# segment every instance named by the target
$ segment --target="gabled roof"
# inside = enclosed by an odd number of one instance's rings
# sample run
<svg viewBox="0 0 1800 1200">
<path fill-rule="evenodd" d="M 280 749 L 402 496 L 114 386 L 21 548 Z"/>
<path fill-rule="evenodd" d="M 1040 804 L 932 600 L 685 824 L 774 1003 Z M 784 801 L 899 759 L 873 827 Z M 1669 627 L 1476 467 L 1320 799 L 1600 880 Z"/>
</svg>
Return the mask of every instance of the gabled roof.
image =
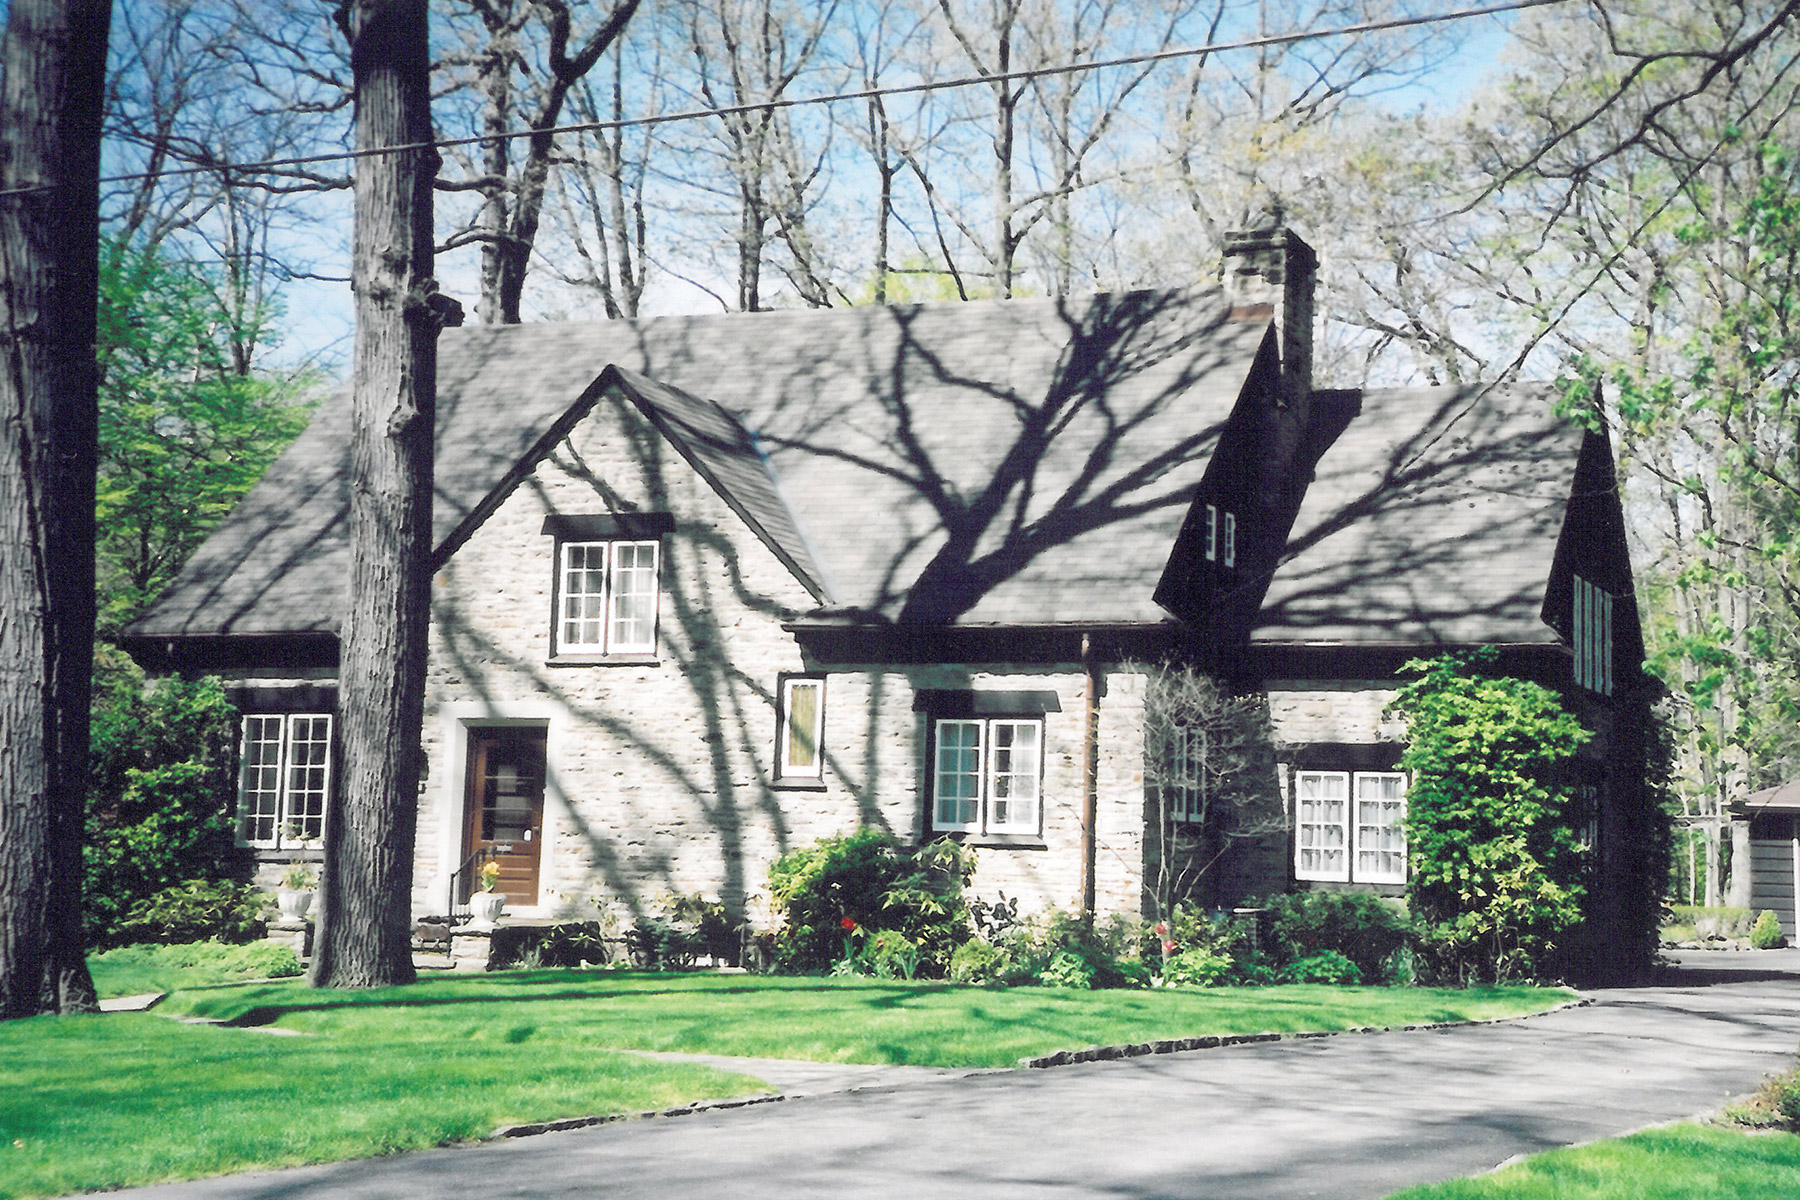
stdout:
<svg viewBox="0 0 1800 1200">
<path fill-rule="evenodd" d="M 972 624 L 1163 623 L 1150 595 L 1219 431 L 1248 376 L 1267 324 L 1231 320 L 1221 293 L 1208 290 L 1121 293 L 1067 301 L 1007 301 L 447 330 L 439 350 L 435 542 L 446 554 L 609 386 L 626 394 L 818 598 L 878 619 Z M 340 396 L 327 406 L 130 632 L 140 638 L 335 631 L 347 571 L 347 401 Z"/>
<path fill-rule="evenodd" d="M 1584 435 L 1580 426 L 1557 415 L 1558 391 L 1548 385 L 1474 385 L 1461 387 L 1368 390 L 1361 393 L 1360 410 L 1323 453 L 1252 635 L 1255 642 L 1441 645 L 1544 643 L 1558 638 L 1541 617 L 1544 597 Z"/>
</svg>

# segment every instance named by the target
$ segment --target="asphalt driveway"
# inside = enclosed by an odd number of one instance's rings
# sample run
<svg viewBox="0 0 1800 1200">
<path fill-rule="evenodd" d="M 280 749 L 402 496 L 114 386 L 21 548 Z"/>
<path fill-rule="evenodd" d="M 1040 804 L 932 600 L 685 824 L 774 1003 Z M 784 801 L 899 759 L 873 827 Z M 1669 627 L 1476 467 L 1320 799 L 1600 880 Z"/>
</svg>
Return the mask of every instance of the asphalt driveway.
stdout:
<svg viewBox="0 0 1800 1200">
<path fill-rule="evenodd" d="M 731 1197 L 735 1200 L 794 1200 L 805 1197 L 961 1197 L 1021 1200 L 1175 1197 L 1235 1198 L 1379 1197 L 1401 1186 L 1480 1172 L 1518 1155 L 1610 1135 L 1715 1109 L 1729 1096 L 1753 1090 L 1764 1074 L 1792 1066 L 1800 1031 L 1800 977 L 1596 993 L 1594 1005 L 1503 1024 L 1286 1041 L 1040 1070 L 945 1075 L 893 1073 L 845 1077 L 856 1090 L 832 1092 L 816 1068 L 793 1081 L 809 1094 L 777 1103 L 322 1167 L 242 1175 L 119 1193 L 140 1200 L 313 1200 L 349 1198 Z"/>
</svg>

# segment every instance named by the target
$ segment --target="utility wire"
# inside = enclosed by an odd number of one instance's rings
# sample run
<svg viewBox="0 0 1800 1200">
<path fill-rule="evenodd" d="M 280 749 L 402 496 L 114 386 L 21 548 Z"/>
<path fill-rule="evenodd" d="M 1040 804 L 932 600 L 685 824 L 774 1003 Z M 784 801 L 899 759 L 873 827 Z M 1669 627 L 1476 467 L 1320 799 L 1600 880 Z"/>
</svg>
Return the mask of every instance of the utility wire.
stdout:
<svg viewBox="0 0 1800 1200">
<path fill-rule="evenodd" d="M 1147 64 L 1225 52 L 1281 46 L 1311 40 L 1382 32 L 1506 13 L 1565 3 L 1569 0 L 1510 0 L 1506 2 L 1442 13 L 1384 19 L 1323 30 L 1272 35 L 1129 55 L 1100 61 L 1071 63 L 888 87 L 874 87 L 824 95 L 685 110 L 673 113 L 530 129 L 239 163 L 212 159 L 194 166 L 103 176 L 98 182 L 104 184 L 212 173 L 255 174 L 327 162 L 346 162 L 379 155 L 485 144 L 548 135 L 616 130 L 849 101 L 920 94 Z M 0 198 L 50 190 L 57 185 L 39 184 L 0 190 Z"/>
</svg>

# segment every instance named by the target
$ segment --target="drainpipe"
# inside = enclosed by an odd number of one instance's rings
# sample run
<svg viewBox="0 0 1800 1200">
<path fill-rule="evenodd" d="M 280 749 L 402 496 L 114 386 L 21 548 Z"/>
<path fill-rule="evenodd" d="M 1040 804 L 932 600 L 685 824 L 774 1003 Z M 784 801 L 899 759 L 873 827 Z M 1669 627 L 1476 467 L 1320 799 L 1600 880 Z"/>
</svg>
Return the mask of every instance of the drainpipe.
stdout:
<svg viewBox="0 0 1800 1200">
<path fill-rule="evenodd" d="M 1081 653 L 1084 675 L 1083 777 L 1081 865 L 1081 913 L 1084 921 L 1091 923 L 1096 909 L 1096 837 L 1098 750 L 1098 669 L 1092 653 L 1091 634 L 1084 631 L 1081 640 Z"/>
</svg>

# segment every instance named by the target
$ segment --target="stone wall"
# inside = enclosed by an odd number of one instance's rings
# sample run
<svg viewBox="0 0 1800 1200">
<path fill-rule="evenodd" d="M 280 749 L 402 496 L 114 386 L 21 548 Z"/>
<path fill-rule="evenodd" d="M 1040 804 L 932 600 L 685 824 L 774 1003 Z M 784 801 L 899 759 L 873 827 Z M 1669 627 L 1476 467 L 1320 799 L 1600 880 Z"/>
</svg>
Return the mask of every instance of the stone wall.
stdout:
<svg viewBox="0 0 1800 1200">
<path fill-rule="evenodd" d="M 818 603 L 747 526 L 628 403 L 605 399 L 469 538 L 436 577 L 425 742 L 428 766 L 419 819 L 414 904 L 419 912 L 444 911 L 450 874 L 461 862 L 468 730 L 484 724 L 534 724 L 546 728 L 549 772 L 538 905 L 521 917 L 570 916 L 608 907 L 623 917 L 658 909 L 665 894 L 700 892 L 767 924 L 767 866 L 787 849 L 867 824 L 915 841 L 927 825 L 922 779 L 927 717 L 913 709 L 917 689 L 1055 691 L 1062 708 L 1045 719 L 1043 848 L 979 848 L 976 891 L 1019 899 L 1030 908 L 1079 904 L 1084 678 L 1079 665 L 971 666 L 823 665 L 808 661 L 783 623 Z M 550 661 L 555 538 L 543 532 L 546 515 L 673 512 L 676 529 L 663 537 L 662 592 L 655 663 L 558 665 Z M 1096 899 L 1101 910 L 1139 911 L 1142 868 L 1142 680 L 1117 673 L 1107 678 L 1101 705 Z M 824 779 L 812 788 L 784 788 L 772 779 L 779 675 L 802 670 L 826 673 Z"/>
</svg>

